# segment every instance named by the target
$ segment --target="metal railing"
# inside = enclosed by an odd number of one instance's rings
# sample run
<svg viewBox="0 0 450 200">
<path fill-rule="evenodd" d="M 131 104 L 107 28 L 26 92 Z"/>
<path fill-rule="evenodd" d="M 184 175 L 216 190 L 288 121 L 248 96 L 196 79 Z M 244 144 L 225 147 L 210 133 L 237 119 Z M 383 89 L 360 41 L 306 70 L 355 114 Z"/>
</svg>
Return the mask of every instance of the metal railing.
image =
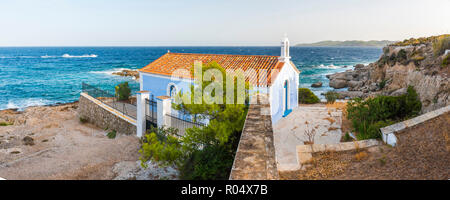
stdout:
<svg viewBox="0 0 450 200">
<path fill-rule="evenodd" d="M 82 85 L 82 92 L 87 94 L 92 97 L 113 108 L 119 112 L 133 118 L 134 119 L 138 118 L 137 117 L 136 97 L 130 97 L 130 99 L 121 101 L 118 101 L 115 95 L 112 94 L 107 91 L 98 88 L 83 82 Z"/>
<path fill-rule="evenodd" d="M 178 129 L 178 134 L 182 136 L 183 135 L 185 134 L 185 129 L 196 127 L 202 127 L 206 126 L 206 124 L 199 122 L 193 122 L 193 121 L 181 118 L 179 116 L 168 114 L 166 114 L 166 117 L 169 122 L 171 128 L 172 127 Z"/>
<path fill-rule="evenodd" d="M 147 126 L 146 126 L 148 130 L 151 126 L 157 126 L 157 103 L 152 94 L 149 99 L 145 99 L 145 113 Z"/>
</svg>

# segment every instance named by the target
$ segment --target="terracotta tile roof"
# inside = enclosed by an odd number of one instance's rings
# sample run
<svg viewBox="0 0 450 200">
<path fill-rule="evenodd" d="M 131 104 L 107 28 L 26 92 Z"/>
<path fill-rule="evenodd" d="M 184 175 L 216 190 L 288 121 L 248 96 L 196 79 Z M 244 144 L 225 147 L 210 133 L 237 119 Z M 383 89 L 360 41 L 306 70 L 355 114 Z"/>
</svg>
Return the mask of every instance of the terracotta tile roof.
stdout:
<svg viewBox="0 0 450 200">
<path fill-rule="evenodd" d="M 161 75 L 171 76 L 174 71 L 178 69 L 183 69 L 190 70 L 194 64 L 195 61 L 200 61 L 205 64 L 215 61 L 225 69 L 241 69 L 245 71 L 252 68 L 256 72 L 262 70 L 267 70 L 267 84 L 257 84 L 260 85 L 271 85 L 270 80 L 275 80 L 277 73 L 271 73 L 276 71 L 271 71 L 274 69 L 280 70 L 284 66 L 284 62 L 280 62 L 278 56 L 247 55 L 231 55 L 209 54 L 200 54 L 178 53 L 167 53 L 138 71 Z M 258 78 L 257 74 L 252 77 L 248 77 L 248 80 L 254 85 L 256 85 Z M 191 74 L 180 75 L 183 78 L 187 78 L 192 79 Z M 260 82 L 264 79 L 266 77 L 260 77 Z"/>
</svg>

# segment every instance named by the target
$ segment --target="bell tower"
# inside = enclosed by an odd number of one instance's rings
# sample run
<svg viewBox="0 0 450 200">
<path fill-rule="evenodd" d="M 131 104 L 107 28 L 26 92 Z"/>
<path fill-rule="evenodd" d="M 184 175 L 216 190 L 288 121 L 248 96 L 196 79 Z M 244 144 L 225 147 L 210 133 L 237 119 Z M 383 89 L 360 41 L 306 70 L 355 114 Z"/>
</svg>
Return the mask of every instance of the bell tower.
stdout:
<svg viewBox="0 0 450 200">
<path fill-rule="evenodd" d="M 286 34 L 281 43 L 281 52 L 280 61 L 285 62 L 289 62 L 291 57 L 290 56 L 290 47 L 289 40 Z"/>
</svg>

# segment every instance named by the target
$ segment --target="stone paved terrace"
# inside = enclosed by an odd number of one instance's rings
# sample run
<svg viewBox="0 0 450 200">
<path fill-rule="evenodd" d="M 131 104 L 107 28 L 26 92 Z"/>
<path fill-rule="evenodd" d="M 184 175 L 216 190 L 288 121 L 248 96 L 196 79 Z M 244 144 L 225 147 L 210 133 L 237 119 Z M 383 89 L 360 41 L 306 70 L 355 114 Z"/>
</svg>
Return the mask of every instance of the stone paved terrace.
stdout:
<svg viewBox="0 0 450 200">
<path fill-rule="evenodd" d="M 252 102 L 249 109 L 244 127 L 230 176 L 230 180 L 274 180 L 279 179 L 279 176 L 276 164 L 275 156 L 275 152 L 273 140 L 273 134 L 271 118 L 269 114 L 270 112 L 270 106 L 268 103 L 267 96 L 263 95 L 258 95 L 258 98 L 251 98 L 258 101 L 257 105 Z"/>
<path fill-rule="evenodd" d="M 300 165 L 297 156 L 297 145 L 303 145 L 313 139 L 313 144 L 334 144 L 339 143 L 342 136 L 341 128 L 342 120 L 342 111 L 332 108 L 328 108 L 322 104 L 316 104 L 314 105 L 300 105 L 292 111 L 292 113 L 278 121 L 273 127 L 274 133 L 274 144 L 276 153 L 277 167 L 279 171 L 287 171 L 298 170 Z M 307 131 L 314 131 L 315 132 L 308 137 Z"/>
</svg>

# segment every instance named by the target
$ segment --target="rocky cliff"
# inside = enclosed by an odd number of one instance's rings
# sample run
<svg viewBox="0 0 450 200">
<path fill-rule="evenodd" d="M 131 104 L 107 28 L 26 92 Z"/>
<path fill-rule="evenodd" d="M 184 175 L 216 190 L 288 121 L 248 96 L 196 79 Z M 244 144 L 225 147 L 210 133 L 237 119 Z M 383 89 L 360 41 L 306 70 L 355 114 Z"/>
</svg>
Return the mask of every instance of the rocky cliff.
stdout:
<svg viewBox="0 0 450 200">
<path fill-rule="evenodd" d="M 330 87 L 337 88 L 348 88 L 348 91 L 340 91 L 341 98 L 347 98 L 360 97 L 364 98 L 379 95 L 390 95 L 394 96 L 406 93 L 406 89 L 409 85 L 413 86 L 419 95 L 423 105 L 422 112 L 427 112 L 450 104 L 449 102 L 450 86 L 449 80 L 450 70 L 449 62 L 450 50 L 450 35 L 444 35 L 432 37 L 407 40 L 383 47 L 383 53 L 378 61 L 365 66 L 361 64 L 356 65 L 353 70 L 326 76 L 330 79 Z"/>
</svg>

